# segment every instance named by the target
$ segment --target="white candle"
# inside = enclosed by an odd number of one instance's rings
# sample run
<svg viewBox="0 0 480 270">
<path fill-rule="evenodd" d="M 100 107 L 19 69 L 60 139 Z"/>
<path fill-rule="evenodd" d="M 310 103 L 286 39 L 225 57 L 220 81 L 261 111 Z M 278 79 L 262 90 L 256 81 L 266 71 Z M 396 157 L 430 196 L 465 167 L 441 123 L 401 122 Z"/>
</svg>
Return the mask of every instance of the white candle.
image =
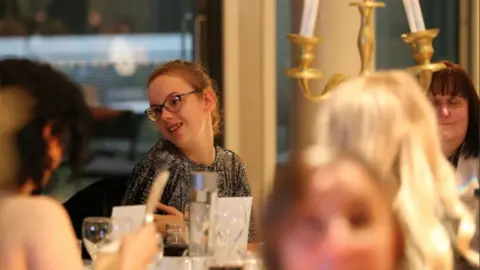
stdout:
<svg viewBox="0 0 480 270">
<path fill-rule="evenodd" d="M 319 0 L 314 0 L 311 7 L 308 17 L 309 18 L 308 21 L 307 36 L 313 36 L 314 34 L 316 23 L 318 15 Z"/>
<path fill-rule="evenodd" d="M 411 0 L 413 5 L 413 10 L 415 18 L 416 25 L 417 31 L 424 31 L 425 29 L 425 25 L 422 12 L 421 6 L 419 0 Z"/>
<path fill-rule="evenodd" d="M 307 31 L 307 23 L 308 11 L 311 5 L 312 0 L 304 0 L 303 3 L 303 8 L 301 21 L 300 34 L 304 36 Z"/>
<path fill-rule="evenodd" d="M 302 22 L 301 26 L 300 33 L 303 36 L 313 36 L 314 31 L 317 17 L 318 13 L 319 0 L 304 0 L 304 3 L 302 15 Z"/>
<path fill-rule="evenodd" d="M 410 32 L 417 32 L 417 27 L 414 10 L 413 10 L 414 8 L 411 0 L 403 0 L 404 7 L 408 22 L 410 30 Z"/>
</svg>

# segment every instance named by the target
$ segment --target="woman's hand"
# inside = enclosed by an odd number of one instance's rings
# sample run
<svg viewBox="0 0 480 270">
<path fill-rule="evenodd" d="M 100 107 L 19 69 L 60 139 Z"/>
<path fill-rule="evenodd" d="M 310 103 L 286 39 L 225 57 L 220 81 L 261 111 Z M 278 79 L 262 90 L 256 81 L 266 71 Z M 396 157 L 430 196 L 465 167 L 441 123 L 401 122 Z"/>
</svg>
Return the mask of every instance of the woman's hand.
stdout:
<svg viewBox="0 0 480 270">
<path fill-rule="evenodd" d="M 158 232 L 164 234 L 166 233 L 166 224 L 175 222 L 179 223 L 183 223 L 184 219 L 183 218 L 183 213 L 176 209 L 176 208 L 162 204 L 163 203 L 158 203 L 157 205 L 157 209 L 163 211 L 167 213 L 167 215 L 155 215 L 154 220 L 154 222 Z"/>
<path fill-rule="evenodd" d="M 148 265 L 152 263 L 158 252 L 158 243 L 155 226 L 152 224 L 148 224 L 138 229 L 126 234 L 123 238 L 120 250 L 120 269 L 131 270 L 141 270 L 146 269 Z"/>
</svg>

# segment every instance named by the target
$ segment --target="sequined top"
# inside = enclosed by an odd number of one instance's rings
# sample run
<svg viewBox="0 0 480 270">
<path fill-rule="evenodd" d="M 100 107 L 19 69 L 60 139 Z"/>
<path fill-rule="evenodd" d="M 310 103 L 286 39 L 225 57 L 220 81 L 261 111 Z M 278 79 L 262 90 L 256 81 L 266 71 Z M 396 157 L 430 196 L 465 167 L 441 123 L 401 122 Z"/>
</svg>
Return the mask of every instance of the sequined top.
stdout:
<svg viewBox="0 0 480 270">
<path fill-rule="evenodd" d="M 206 165 L 194 163 L 182 154 L 173 144 L 166 140 L 162 139 L 150 150 L 146 157 L 141 160 L 134 168 L 131 179 L 127 184 L 127 189 L 123 201 L 123 205 L 129 205 L 142 204 L 146 203 L 153 181 L 159 171 L 169 170 L 170 176 L 161 199 L 163 204 L 175 207 L 179 211 L 184 212 L 185 207 L 188 202 L 188 193 L 190 189 L 190 176 L 192 172 L 201 171 L 208 171 L 218 173 L 218 197 L 246 197 L 251 196 L 251 190 L 248 182 L 244 165 L 239 156 L 233 152 L 217 146 L 215 148 L 216 153 L 214 161 L 211 165 Z M 250 222 L 249 241 L 253 241 L 253 221 L 251 218 Z"/>
</svg>

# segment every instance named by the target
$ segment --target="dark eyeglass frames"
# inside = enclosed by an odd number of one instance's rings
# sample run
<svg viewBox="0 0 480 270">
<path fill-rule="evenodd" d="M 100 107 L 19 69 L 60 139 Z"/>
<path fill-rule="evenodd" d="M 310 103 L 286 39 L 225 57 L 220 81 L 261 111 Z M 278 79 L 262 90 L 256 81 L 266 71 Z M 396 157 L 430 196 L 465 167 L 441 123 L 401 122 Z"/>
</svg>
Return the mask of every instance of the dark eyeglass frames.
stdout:
<svg viewBox="0 0 480 270">
<path fill-rule="evenodd" d="M 160 119 L 163 109 L 165 109 L 171 113 L 175 113 L 177 112 L 181 109 L 182 101 L 183 97 L 199 92 L 198 90 L 194 90 L 194 91 L 189 92 L 172 96 L 165 100 L 163 104 L 157 105 L 152 105 L 148 108 L 145 111 L 145 115 L 152 121 L 156 121 L 159 117 Z"/>
</svg>

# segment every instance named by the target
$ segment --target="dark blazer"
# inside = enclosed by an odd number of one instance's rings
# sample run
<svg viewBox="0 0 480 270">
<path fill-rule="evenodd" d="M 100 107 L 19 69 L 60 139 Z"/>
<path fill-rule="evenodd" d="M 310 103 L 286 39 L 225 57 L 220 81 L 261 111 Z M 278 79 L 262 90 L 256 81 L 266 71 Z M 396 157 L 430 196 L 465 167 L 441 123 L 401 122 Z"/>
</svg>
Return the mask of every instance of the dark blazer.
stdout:
<svg viewBox="0 0 480 270">
<path fill-rule="evenodd" d="M 129 177 L 114 177 L 103 179 L 82 189 L 65 202 L 64 205 L 70 217 L 77 239 L 82 239 L 82 226 L 83 220 L 87 217 L 110 217 L 113 207 L 120 205 L 126 189 L 126 184 Z M 88 254 L 84 248 L 82 248 L 82 258 L 88 258 Z"/>
</svg>

